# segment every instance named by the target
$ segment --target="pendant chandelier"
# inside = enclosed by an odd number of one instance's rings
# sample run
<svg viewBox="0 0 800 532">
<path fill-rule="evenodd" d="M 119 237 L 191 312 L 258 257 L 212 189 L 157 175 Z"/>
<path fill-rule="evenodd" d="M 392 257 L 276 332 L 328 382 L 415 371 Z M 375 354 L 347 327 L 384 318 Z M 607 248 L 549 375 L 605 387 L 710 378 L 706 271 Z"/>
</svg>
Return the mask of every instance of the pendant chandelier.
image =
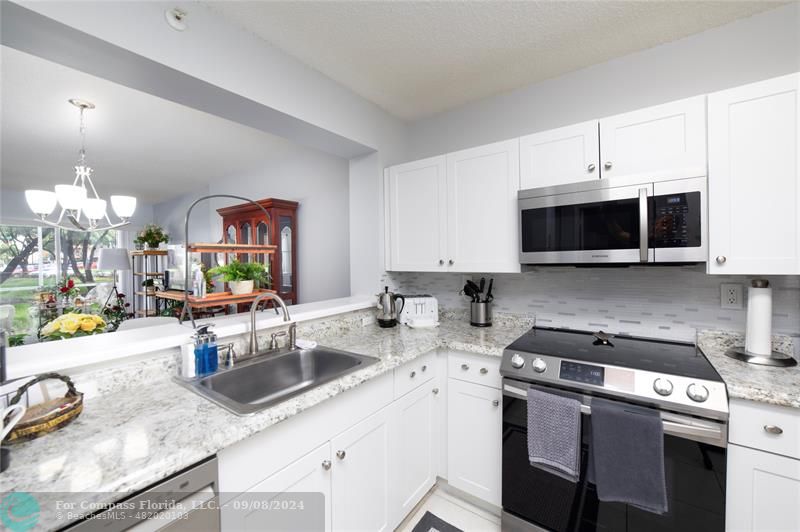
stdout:
<svg viewBox="0 0 800 532">
<path fill-rule="evenodd" d="M 89 232 L 112 229 L 128 225 L 136 207 L 136 198 L 131 196 L 111 195 L 110 200 L 112 209 L 120 221 L 113 224 L 107 213 L 107 202 L 99 197 L 92 180 L 93 169 L 86 163 L 85 148 L 85 128 L 84 117 L 85 111 L 96 108 L 92 102 L 70 98 L 69 103 L 78 108 L 80 113 L 80 126 L 81 144 L 78 163 L 74 166 L 75 176 L 73 183 L 56 185 L 54 191 L 38 190 L 26 190 L 25 195 L 29 208 L 40 217 L 38 221 L 47 225 L 67 230 Z M 46 219 L 56 210 L 57 203 L 62 208 L 56 222 Z M 71 225 L 66 224 L 67 219 Z"/>
</svg>

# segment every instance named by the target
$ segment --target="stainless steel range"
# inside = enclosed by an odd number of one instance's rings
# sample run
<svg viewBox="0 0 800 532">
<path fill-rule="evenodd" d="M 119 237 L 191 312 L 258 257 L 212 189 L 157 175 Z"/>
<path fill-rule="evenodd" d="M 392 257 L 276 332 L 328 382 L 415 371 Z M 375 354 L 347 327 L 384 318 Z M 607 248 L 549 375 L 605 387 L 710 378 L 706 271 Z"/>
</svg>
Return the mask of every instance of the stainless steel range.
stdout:
<svg viewBox="0 0 800 532">
<path fill-rule="evenodd" d="M 669 530 L 724 530 L 725 488 L 725 466 L 727 439 L 728 400 L 724 382 L 702 353 L 692 344 L 561 329 L 533 328 L 505 349 L 501 366 L 504 399 L 503 430 L 503 530 L 618 530 L 622 531 Z M 669 511 L 661 515 L 646 512 L 631 505 L 599 501 L 592 483 L 585 478 L 591 443 L 591 404 L 594 396 L 657 410 L 663 422 L 665 463 Z M 582 405 L 582 472 L 576 484 L 529 465 L 527 452 L 527 389 L 532 386 L 544 391 L 566 390 L 578 394 Z"/>
</svg>

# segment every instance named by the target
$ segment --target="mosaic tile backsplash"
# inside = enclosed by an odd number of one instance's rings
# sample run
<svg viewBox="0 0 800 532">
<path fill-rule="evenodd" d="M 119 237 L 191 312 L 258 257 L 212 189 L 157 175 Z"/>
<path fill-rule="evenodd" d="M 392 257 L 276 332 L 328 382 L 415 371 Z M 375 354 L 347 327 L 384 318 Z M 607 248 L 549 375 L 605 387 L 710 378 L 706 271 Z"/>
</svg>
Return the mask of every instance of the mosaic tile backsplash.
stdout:
<svg viewBox="0 0 800 532">
<path fill-rule="evenodd" d="M 499 312 L 534 314 L 538 325 L 603 331 L 667 339 L 694 341 L 696 329 L 714 329 L 740 331 L 745 330 L 747 291 L 751 277 L 741 276 L 712 276 L 704 273 L 704 265 L 686 266 L 635 266 L 624 268 L 541 267 L 519 274 L 485 274 L 486 278 L 494 277 L 494 311 Z M 464 274 L 440 273 L 409 273 L 387 272 L 382 283 L 403 294 L 431 294 L 438 298 L 440 307 L 451 309 L 468 309 L 468 299 L 458 294 L 463 285 Z M 774 276 L 768 278 L 773 289 L 773 333 L 778 334 L 800 335 L 800 276 Z M 720 283 L 737 283 L 743 286 L 743 308 L 739 310 L 721 309 L 720 304 Z M 477 281 L 484 273 L 469 276 Z"/>
</svg>

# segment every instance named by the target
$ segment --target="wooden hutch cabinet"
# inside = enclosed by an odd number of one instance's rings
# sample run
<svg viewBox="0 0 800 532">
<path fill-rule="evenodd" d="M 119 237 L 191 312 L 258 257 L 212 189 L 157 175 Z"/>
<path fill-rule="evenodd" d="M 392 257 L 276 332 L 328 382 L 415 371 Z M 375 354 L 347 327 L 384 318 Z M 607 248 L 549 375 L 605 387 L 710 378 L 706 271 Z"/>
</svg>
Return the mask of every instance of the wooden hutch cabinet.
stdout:
<svg viewBox="0 0 800 532">
<path fill-rule="evenodd" d="M 297 304 L 298 287 L 297 282 L 297 202 L 271 198 L 257 201 L 270 214 L 266 220 L 263 211 L 252 204 L 248 203 L 217 209 L 223 221 L 223 242 L 241 244 L 273 244 L 277 246 L 276 252 L 268 256 L 270 262 L 269 269 L 272 276 L 272 287 L 287 304 Z M 238 260 L 243 261 L 250 260 L 247 254 L 238 255 Z M 254 260 L 265 261 L 265 255 L 256 255 Z"/>
</svg>

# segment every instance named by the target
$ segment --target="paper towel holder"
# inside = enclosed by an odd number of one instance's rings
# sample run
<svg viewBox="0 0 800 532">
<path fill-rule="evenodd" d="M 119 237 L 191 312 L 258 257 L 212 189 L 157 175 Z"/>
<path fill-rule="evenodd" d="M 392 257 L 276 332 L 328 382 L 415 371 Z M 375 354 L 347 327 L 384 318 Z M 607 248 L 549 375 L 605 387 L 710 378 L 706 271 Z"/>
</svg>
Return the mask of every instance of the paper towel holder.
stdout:
<svg viewBox="0 0 800 532">
<path fill-rule="evenodd" d="M 797 360 L 790 355 L 774 351 L 768 356 L 751 353 L 745 350 L 744 346 L 737 346 L 727 350 L 724 354 L 729 357 L 749 363 L 759 365 L 779 367 L 791 367 L 797 365 Z"/>
<path fill-rule="evenodd" d="M 773 351 L 768 355 L 753 353 L 746 350 L 745 346 L 734 346 L 726 351 L 725 354 L 732 358 L 753 364 L 777 367 L 791 367 L 797 365 L 797 360 L 792 356 L 788 354 Z M 769 282 L 764 279 L 756 279 L 751 282 L 752 288 L 769 288 Z"/>
</svg>

